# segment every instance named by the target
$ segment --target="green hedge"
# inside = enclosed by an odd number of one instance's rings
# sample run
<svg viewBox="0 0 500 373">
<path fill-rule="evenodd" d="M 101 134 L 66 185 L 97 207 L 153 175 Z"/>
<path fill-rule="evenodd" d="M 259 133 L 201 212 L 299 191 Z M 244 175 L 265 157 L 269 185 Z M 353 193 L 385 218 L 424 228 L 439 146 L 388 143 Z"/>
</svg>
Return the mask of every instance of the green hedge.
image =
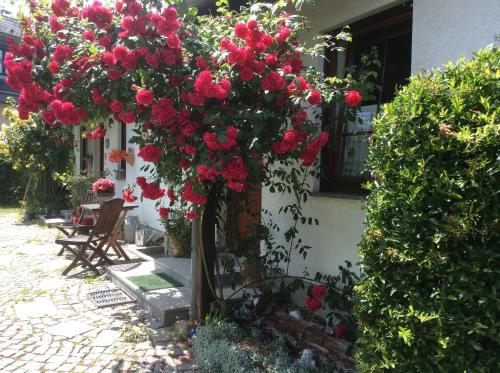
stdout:
<svg viewBox="0 0 500 373">
<path fill-rule="evenodd" d="M 361 335 L 359 340 L 358 367 L 363 372 L 500 372 L 499 302 L 500 284 L 499 196 L 500 190 L 500 50 L 489 48 L 477 53 L 473 59 L 447 65 L 442 70 L 413 77 L 409 85 L 402 89 L 393 102 L 384 107 L 384 115 L 377 119 L 367 168 L 374 176 L 367 204 L 367 230 L 360 249 L 363 278 L 357 287 L 357 302 L 356 309 Z"/>
</svg>

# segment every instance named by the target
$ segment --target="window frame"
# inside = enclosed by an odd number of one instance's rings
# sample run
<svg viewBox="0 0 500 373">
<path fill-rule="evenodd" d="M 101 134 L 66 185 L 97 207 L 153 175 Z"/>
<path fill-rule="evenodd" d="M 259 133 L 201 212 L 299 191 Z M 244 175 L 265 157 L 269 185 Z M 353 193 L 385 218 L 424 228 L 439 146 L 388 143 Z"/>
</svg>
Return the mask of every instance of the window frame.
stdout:
<svg viewBox="0 0 500 373">
<path fill-rule="evenodd" d="M 344 109 L 337 106 L 333 106 L 324 110 L 324 125 L 335 124 L 335 135 L 333 143 L 322 150 L 321 157 L 322 175 L 320 181 L 320 193 L 337 193 L 344 194 L 365 195 L 369 192 L 361 186 L 371 179 L 365 176 L 346 176 L 340 175 L 346 134 L 345 127 L 347 123 Z M 354 41 L 346 47 L 345 66 L 352 66 L 355 51 L 403 35 L 412 33 L 412 12 L 411 2 L 405 3 L 359 21 L 352 24 L 350 32 Z M 327 76 L 336 76 L 338 67 L 338 52 L 330 50 L 325 52 L 327 57 L 325 62 L 324 71 Z M 334 37 L 342 30 L 338 29 L 331 33 Z M 376 103 L 379 111 L 382 94 Z"/>
</svg>

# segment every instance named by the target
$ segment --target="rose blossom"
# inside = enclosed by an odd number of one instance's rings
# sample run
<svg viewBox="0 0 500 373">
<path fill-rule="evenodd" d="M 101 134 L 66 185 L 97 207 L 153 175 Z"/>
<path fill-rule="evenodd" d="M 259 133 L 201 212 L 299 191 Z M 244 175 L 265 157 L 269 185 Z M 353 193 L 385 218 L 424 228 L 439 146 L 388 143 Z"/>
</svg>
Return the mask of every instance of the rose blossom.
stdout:
<svg viewBox="0 0 500 373">
<path fill-rule="evenodd" d="M 138 153 L 138 155 L 146 161 L 149 162 L 155 162 L 162 156 L 163 152 L 161 148 L 153 145 L 148 144 L 147 146 L 142 147 Z"/>
<path fill-rule="evenodd" d="M 137 102 L 142 105 L 147 106 L 151 105 L 154 99 L 154 96 L 152 92 L 146 89 L 140 89 L 137 93 L 135 97 Z"/>
<path fill-rule="evenodd" d="M 351 107 L 352 108 L 356 107 L 361 103 L 362 99 L 362 97 L 360 93 L 356 90 L 352 90 L 347 92 L 344 96 L 344 100 L 347 106 Z"/>
</svg>

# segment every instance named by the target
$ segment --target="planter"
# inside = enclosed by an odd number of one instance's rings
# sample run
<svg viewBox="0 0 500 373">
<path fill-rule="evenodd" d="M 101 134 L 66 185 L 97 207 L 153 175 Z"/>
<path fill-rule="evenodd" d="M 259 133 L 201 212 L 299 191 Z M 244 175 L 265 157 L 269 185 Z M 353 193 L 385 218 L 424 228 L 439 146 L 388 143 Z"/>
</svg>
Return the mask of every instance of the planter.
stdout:
<svg viewBox="0 0 500 373">
<path fill-rule="evenodd" d="M 175 239 L 170 237 L 172 255 L 176 257 L 180 257 L 185 256 L 185 248 L 183 248 L 181 244 Z"/>
<path fill-rule="evenodd" d="M 115 196 L 114 191 L 112 192 L 96 192 L 96 200 L 98 203 L 102 203 L 109 200 L 114 198 Z"/>
</svg>

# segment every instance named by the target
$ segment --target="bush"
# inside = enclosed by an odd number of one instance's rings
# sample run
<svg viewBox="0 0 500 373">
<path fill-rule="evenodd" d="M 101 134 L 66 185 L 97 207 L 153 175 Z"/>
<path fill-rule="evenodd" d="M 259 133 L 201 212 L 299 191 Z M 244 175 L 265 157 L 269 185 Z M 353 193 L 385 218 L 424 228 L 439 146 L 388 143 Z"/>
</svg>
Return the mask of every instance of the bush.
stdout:
<svg viewBox="0 0 500 373">
<path fill-rule="evenodd" d="M 499 218 L 500 128 L 500 49 L 488 48 L 477 53 L 473 60 L 461 60 L 455 65 L 449 64 L 442 70 L 413 77 L 408 86 L 402 89 L 393 102 L 384 107 L 384 115 L 377 119 L 368 164 L 373 180 L 370 186 L 371 193 L 366 204 L 367 216 L 367 230 L 360 249 L 363 278 L 357 287 L 358 299 L 356 310 L 360 328 L 358 367 L 365 372 L 395 371 L 400 372 L 500 372 L 498 321 L 500 306 L 497 296 L 500 286 Z"/>
<path fill-rule="evenodd" d="M 318 359 L 316 368 L 310 368 L 294 361 L 288 353 L 284 340 L 278 339 L 268 342 L 263 342 L 263 337 L 258 329 L 244 330 L 236 324 L 225 321 L 216 320 L 203 327 L 199 327 L 193 341 L 193 353 L 197 371 L 209 373 L 213 372 L 222 373 L 245 372 L 288 373 L 332 373 L 337 372 L 336 368 L 324 359 Z"/>
</svg>

